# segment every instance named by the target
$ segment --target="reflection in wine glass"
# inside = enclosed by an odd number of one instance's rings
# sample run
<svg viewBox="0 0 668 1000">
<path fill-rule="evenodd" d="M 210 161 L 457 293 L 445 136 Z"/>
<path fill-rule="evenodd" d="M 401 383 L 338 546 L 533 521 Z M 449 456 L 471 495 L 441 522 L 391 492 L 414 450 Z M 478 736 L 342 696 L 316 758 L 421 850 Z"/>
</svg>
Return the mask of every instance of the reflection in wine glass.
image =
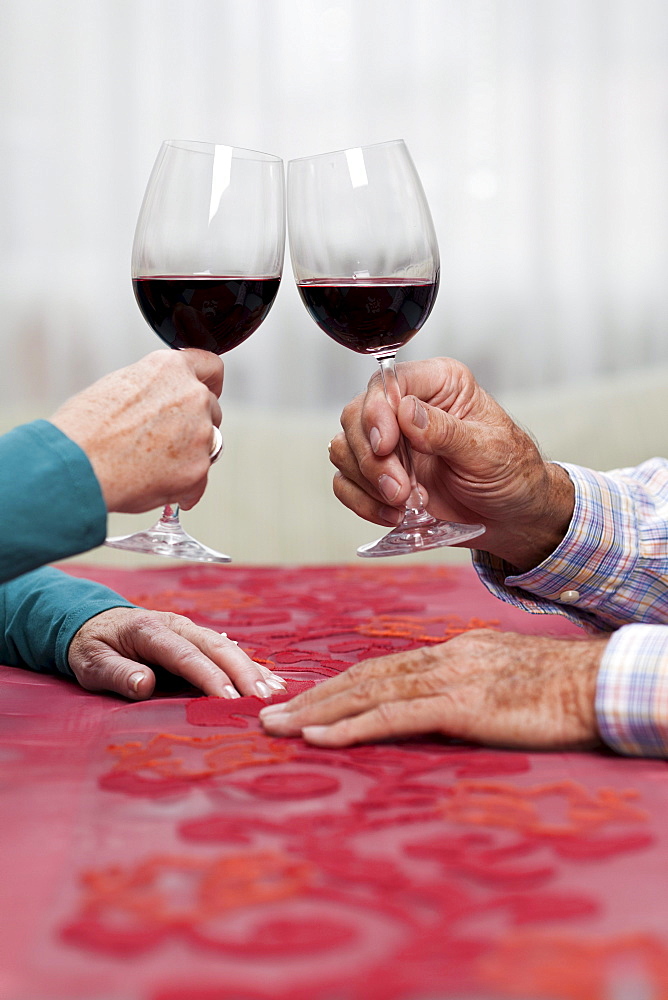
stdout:
<svg viewBox="0 0 668 1000">
<path fill-rule="evenodd" d="M 276 296 L 281 279 L 285 237 L 284 176 L 282 159 L 268 154 L 211 143 L 173 140 L 162 143 L 147 187 L 137 225 L 132 254 L 132 283 L 138 306 L 155 333 L 172 349 L 198 348 L 222 355 L 245 341 L 264 320 Z M 205 546 L 188 535 L 180 524 L 177 504 L 166 505 L 159 521 L 150 529 L 106 540 L 107 546 L 205 562 L 230 562 L 230 557 Z"/>
<path fill-rule="evenodd" d="M 377 357 L 388 401 L 396 411 L 402 397 L 395 370 L 395 352 L 415 335 L 430 314 L 439 285 L 439 255 L 435 232 L 421 182 L 403 139 L 293 160 L 288 165 L 288 228 L 293 271 L 302 300 L 313 319 L 333 340 L 356 352 Z M 459 524 L 436 519 L 425 510 L 415 478 L 411 450 L 403 435 L 396 450 L 412 484 L 402 523 L 378 541 L 359 547 L 358 555 L 366 557 L 393 556 L 464 542 L 485 532 L 480 524 Z"/>
</svg>

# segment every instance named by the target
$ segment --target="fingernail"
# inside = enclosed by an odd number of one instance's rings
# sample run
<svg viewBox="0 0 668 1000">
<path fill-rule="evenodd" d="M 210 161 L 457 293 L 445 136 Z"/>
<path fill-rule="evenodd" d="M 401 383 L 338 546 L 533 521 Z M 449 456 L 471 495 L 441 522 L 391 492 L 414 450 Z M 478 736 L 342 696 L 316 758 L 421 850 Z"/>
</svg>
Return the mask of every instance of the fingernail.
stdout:
<svg viewBox="0 0 668 1000">
<path fill-rule="evenodd" d="M 286 712 L 267 713 L 261 712 L 259 716 L 262 724 L 272 728 L 273 729 L 285 729 L 290 727 L 290 714 Z"/>
<path fill-rule="evenodd" d="M 129 679 L 129 685 L 135 693 L 137 693 L 139 685 L 144 679 L 146 675 L 141 672 L 136 672 L 131 675 Z"/>
<path fill-rule="evenodd" d="M 289 714 L 285 707 L 285 703 L 280 703 L 276 704 L 270 705 L 260 710 L 259 715 L 262 718 L 269 717 L 273 718 Z"/>
<path fill-rule="evenodd" d="M 400 524 L 403 518 L 404 514 L 400 511 L 393 507 L 383 506 L 379 509 L 379 515 L 382 519 L 391 524 L 396 525 Z"/>
<path fill-rule="evenodd" d="M 327 732 L 330 726 L 322 725 L 305 726 L 301 731 L 303 736 L 307 739 L 320 740 Z"/>
<path fill-rule="evenodd" d="M 413 421 L 414 425 L 421 429 L 425 429 L 428 425 L 428 416 L 426 411 L 417 398 L 414 398 L 414 408 Z"/>
<path fill-rule="evenodd" d="M 225 698 L 232 699 L 236 699 L 241 697 L 238 691 L 231 685 L 225 685 L 223 689 L 223 694 Z"/>
<path fill-rule="evenodd" d="M 377 454 L 381 444 L 382 440 L 381 435 L 377 427 L 372 427 L 369 433 L 369 440 L 373 451 Z"/>
<path fill-rule="evenodd" d="M 259 694 L 263 699 L 269 699 L 272 695 L 272 690 L 264 681 L 258 681 L 255 683 L 255 687 Z"/>
<path fill-rule="evenodd" d="M 384 496 L 387 501 L 392 502 L 397 496 L 400 489 L 400 485 L 396 480 L 389 476 L 384 474 L 379 478 L 379 487 Z"/>
<path fill-rule="evenodd" d="M 265 676 L 265 683 L 271 688 L 275 690 L 279 690 L 284 691 L 286 687 L 286 682 L 279 678 L 271 676 Z"/>
</svg>

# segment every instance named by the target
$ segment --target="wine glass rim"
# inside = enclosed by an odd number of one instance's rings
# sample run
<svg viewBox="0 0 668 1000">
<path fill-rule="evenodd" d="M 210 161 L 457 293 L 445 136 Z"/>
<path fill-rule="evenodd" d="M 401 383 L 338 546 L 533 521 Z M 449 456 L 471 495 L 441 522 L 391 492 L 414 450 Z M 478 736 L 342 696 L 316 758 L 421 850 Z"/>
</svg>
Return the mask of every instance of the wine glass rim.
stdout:
<svg viewBox="0 0 668 1000">
<path fill-rule="evenodd" d="M 328 157 L 345 154 L 350 151 L 356 149 L 366 150 L 369 149 L 377 149 L 386 146 L 402 146 L 407 149 L 407 145 L 404 139 L 400 138 L 399 139 L 387 140 L 382 142 L 352 146 L 310 155 L 294 158 L 288 161 L 289 165 L 305 161 L 317 159 L 321 157 Z"/>
<path fill-rule="evenodd" d="M 243 159 L 253 159 L 281 163 L 283 159 L 276 155 L 257 150 L 209 141 L 181 139 L 167 139 L 162 142 L 162 146 L 170 146 L 188 151 L 199 152 L 210 156 L 217 149 L 231 150 L 231 155 Z"/>
</svg>

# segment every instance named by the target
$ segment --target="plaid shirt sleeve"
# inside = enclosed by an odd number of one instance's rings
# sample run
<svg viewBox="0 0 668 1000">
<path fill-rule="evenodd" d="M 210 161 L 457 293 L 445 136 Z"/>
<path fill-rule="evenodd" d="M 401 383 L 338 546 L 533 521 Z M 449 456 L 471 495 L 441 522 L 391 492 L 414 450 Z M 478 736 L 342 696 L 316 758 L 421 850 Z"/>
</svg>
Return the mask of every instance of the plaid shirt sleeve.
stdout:
<svg viewBox="0 0 668 1000">
<path fill-rule="evenodd" d="M 558 613 L 594 632 L 609 631 L 633 622 L 668 623 L 668 460 L 652 459 L 635 468 L 602 473 L 571 465 L 563 465 L 575 485 L 575 509 L 567 534 L 555 551 L 534 570 L 515 576 L 511 565 L 487 553 L 474 552 L 474 565 L 483 583 L 499 598 L 533 613 Z"/>
<path fill-rule="evenodd" d="M 668 757 L 668 626 L 636 624 L 625 626 L 615 632 L 607 644 L 597 678 L 596 713 L 601 738 L 613 749 L 623 754 L 662 757 Z"/>
<path fill-rule="evenodd" d="M 535 569 L 515 576 L 511 565 L 482 551 L 473 554 L 474 565 L 483 583 L 496 596 L 533 614 L 561 614 L 593 633 L 614 632 L 606 648 L 598 677 L 596 708 L 601 737 L 617 752 L 668 757 L 668 460 L 655 458 L 637 467 L 601 473 L 570 465 L 563 465 L 575 485 L 575 509 L 568 532 L 556 551 Z"/>
</svg>

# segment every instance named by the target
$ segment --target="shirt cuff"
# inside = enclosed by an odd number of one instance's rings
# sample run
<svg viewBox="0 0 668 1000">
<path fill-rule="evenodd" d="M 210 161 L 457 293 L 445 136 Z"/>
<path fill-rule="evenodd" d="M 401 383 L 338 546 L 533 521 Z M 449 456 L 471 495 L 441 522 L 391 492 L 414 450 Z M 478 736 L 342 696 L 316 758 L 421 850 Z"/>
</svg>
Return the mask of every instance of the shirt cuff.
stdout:
<svg viewBox="0 0 668 1000">
<path fill-rule="evenodd" d="M 601 737 L 608 746 L 622 754 L 659 757 L 668 757 L 668 626 L 645 624 L 632 624 L 620 628 L 608 642 L 598 674 L 596 698 L 596 713 Z"/>
<path fill-rule="evenodd" d="M 574 483 L 575 491 L 574 511 L 567 533 L 557 549 L 537 567 L 523 574 L 516 574 L 512 565 L 488 553 L 474 552 L 473 564 L 481 580 L 494 595 L 531 613 L 557 613 L 592 631 L 612 631 L 623 623 L 614 615 L 606 616 L 605 605 L 609 602 L 617 581 L 622 581 L 633 573 L 637 560 L 638 544 L 634 501 L 627 486 L 603 473 L 563 463 L 554 463 L 561 465 Z"/>
<path fill-rule="evenodd" d="M 73 638 L 83 625 L 92 618 L 112 608 L 120 608 L 133 609 L 138 607 L 111 591 L 101 587 L 99 594 L 93 595 L 86 603 L 70 612 L 64 620 L 57 633 L 54 652 L 55 667 L 58 672 L 74 678 L 74 673 L 69 664 L 69 648 Z"/>
</svg>

